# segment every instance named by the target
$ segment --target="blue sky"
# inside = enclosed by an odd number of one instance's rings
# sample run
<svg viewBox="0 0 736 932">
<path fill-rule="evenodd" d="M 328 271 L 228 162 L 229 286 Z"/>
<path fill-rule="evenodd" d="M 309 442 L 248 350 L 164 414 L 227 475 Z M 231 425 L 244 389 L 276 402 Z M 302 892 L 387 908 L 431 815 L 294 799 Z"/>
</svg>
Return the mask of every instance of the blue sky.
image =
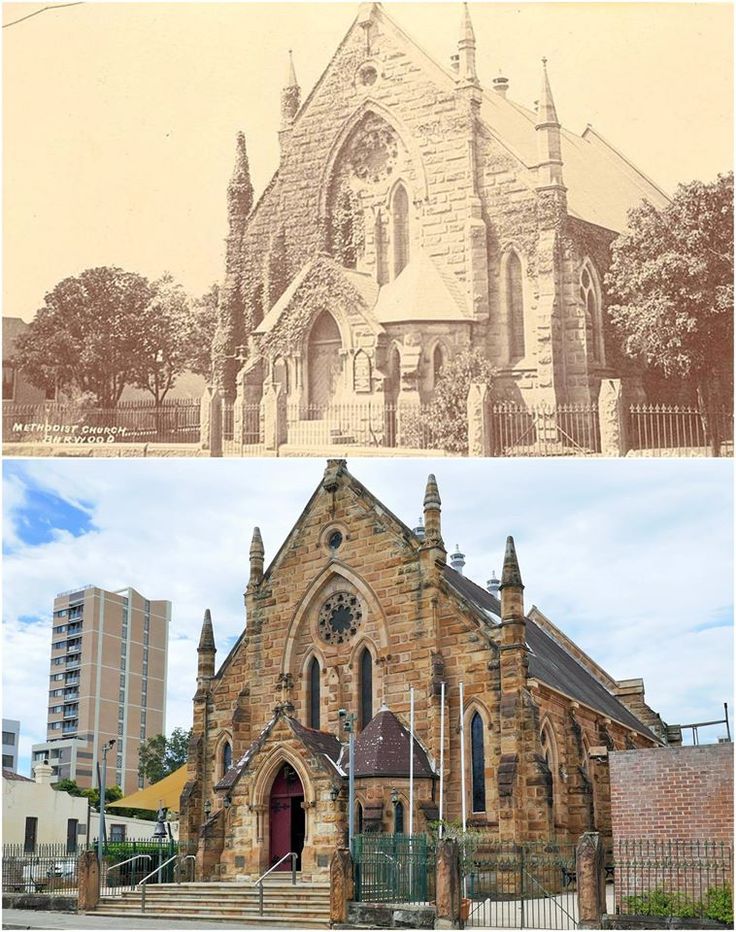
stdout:
<svg viewBox="0 0 736 932">
<path fill-rule="evenodd" d="M 466 555 L 466 574 L 483 585 L 493 570 L 500 572 L 506 534 L 514 534 L 529 606 L 535 604 L 617 679 L 644 676 L 647 701 L 670 723 L 717 719 L 732 693 L 732 462 L 704 460 L 371 460 L 350 460 L 349 469 L 390 509 L 412 527 L 420 516 L 427 473 L 436 473 L 442 499 L 443 534 L 449 552 L 457 543 Z M 243 627 L 242 594 L 247 581 L 249 544 L 254 524 L 261 527 L 268 561 L 273 557 L 322 476 L 323 460 L 66 460 L 4 461 L 4 652 L 3 689 L 3 715 L 22 720 L 21 767 L 26 767 L 31 742 L 44 739 L 51 607 L 55 593 L 89 583 L 113 590 L 130 585 L 149 597 L 173 601 L 167 727 L 189 726 L 196 667 L 196 645 L 204 609 L 212 609 L 220 662 Z"/>
</svg>

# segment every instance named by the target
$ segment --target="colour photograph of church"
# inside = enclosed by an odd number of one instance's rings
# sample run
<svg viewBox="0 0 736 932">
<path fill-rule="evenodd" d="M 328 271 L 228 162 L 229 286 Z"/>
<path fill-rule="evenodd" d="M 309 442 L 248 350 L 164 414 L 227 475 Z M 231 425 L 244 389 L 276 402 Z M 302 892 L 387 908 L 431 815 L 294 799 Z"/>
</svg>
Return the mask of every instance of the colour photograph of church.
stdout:
<svg viewBox="0 0 736 932">
<path fill-rule="evenodd" d="M 611 849 L 611 806 L 607 753 L 680 744 L 680 734 L 646 704 L 641 679 L 615 681 L 535 606 L 526 608 L 521 566 L 512 537 L 498 543 L 504 571 L 482 586 L 463 576 L 463 554 L 448 555 L 442 536 L 441 499 L 436 478 L 430 474 L 424 491 L 422 523 L 413 530 L 381 504 L 341 460 L 329 460 L 320 483 L 285 541 L 267 565 L 260 530 L 253 531 L 244 630 L 224 660 L 216 660 L 216 621 L 206 612 L 198 649 L 198 670 L 187 780 L 181 799 L 181 833 L 204 878 L 232 881 L 290 867 L 288 856 L 295 852 L 303 879 L 327 879 L 334 853 L 345 846 L 348 830 L 360 837 L 431 833 L 439 822 L 466 826 L 486 843 L 574 843 L 583 832 L 597 831 Z M 351 722 L 354 738 L 354 822 L 349 826 L 348 787 L 349 759 L 345 721 Z"/>
</svg>

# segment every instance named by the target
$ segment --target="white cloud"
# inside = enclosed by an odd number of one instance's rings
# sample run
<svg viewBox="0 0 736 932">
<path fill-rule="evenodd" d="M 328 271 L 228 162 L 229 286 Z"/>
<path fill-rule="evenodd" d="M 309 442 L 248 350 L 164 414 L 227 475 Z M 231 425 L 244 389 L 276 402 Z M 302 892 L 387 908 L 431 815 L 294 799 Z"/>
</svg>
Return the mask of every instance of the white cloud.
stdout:
<svg viewBox="0 0 736 932">
<path fill-rule="evenodd" d="M 727 617 L 731 609 L 731 465 L 725 463 L 682 461 L 646 463 L 433 460 L 352 460 L 350 470 L 407 524 L 414 527 L 420 515 L 427 473 L 436 473 L 443 501 L 443 534 L 449 551 L 458 543 L 467 555 L 466 574 L 483 585 L 493 569 L 500 573 L 506 534 L 515 534 L 529 608 L 533 602 L 616 677 L 645 676 L 648 698 L 669 722 L 714 718 L 731 692 L 731 630 L 721 627 L 698 630 L 703 624 Z M 196 646 L 204 608 L 212 609 L 220 662 L 244 625 L 243 594 L 247 581 L 249 543 L 254 524 L 262 528 L 268 562 L 274 555 L 322 476 L 321 460 L 146 460 L 80 461 L 46 460 L 6 463 L 4 485 L 7 541 L 14 547 L 4 560 L 4 715 L 21 719 L 23 737 L 44 738 L 49 647 L 48 622 L 55 593 L 89 583 L 113 590 L 130 585 L 150 597 L 173 601 L 166 728 L 190 724 L 196 672 Z M 22 542 L 22 519 L 31 484 L 91 510 L 93 529 L 77 538 L 60 529 L 48 543 L 30 547 Z"/>
</svg>

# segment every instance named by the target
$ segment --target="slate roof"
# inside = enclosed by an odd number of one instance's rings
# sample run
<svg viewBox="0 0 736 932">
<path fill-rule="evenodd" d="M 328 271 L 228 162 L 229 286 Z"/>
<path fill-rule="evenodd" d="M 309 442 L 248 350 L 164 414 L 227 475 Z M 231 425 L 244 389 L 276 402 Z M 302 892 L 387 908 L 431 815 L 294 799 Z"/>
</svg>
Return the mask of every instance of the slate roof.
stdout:
<svg viewBox="0 0 736 932">
<path fill-rule="evenodd" d="M 290 721 L 292 729 L 306 747 L 318 756 L 325 755 L 333 764 L 337 765 L 342 751 L 342 745 L 335 735 L 306 727 L 293 717 Z"/>
<path fill-rule="evenodd" d="M 380 776 L 393 777 L 409 777 L 409 732 L 393 713 L 384 706 L 358 735 L 355 742 L 355 778 Z M 415 777 L 430 777 L 435 775 L 424 749 L 415 737 L 413 752 Z"/>
<path fill-rule="evenodd" d="M 656 740 L 652 732 L 611 693 L 561 645 L 527 617 L 526 622 L 527 644 L 529 648 L 529 675 L 552 688 L 592 708 L 649 738 Z M 501 609 L 499 600 L 489 592 L 451 568 L 444 567 L 444 576 L 447 582 L 470 604 L 480 611 L 484 618 L 491 616 L 500 620 Z"/>
</svg>

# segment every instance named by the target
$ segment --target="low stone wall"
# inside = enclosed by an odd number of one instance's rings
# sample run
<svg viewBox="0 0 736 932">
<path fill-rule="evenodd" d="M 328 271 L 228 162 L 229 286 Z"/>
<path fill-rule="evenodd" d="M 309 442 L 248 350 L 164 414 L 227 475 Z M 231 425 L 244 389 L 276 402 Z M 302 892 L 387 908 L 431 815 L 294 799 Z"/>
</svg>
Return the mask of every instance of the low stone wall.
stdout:
<svg viewBox="0 0 736 932">
<path fill-rule="evenodd" d="M 352 902 L 348 905 L 348 917 L 347 928 L 433 929 L 435 925 L 435 906 L 408 904 L 375 904 Z"/>
<path fill-rule="evenodd" d="M 648 915 L 603 915 L 601 929 L 625 930 L 692 929 L 723 929 L 728 928 L 719 923 L 704 919 L 654 916 Z"/>
<path fill-rule="evenodd" d="M 77 896 L 25 893 L 2 893 L 2 909 L 21 909 L 43 911 L 77 912 Z"/>
</svg>

